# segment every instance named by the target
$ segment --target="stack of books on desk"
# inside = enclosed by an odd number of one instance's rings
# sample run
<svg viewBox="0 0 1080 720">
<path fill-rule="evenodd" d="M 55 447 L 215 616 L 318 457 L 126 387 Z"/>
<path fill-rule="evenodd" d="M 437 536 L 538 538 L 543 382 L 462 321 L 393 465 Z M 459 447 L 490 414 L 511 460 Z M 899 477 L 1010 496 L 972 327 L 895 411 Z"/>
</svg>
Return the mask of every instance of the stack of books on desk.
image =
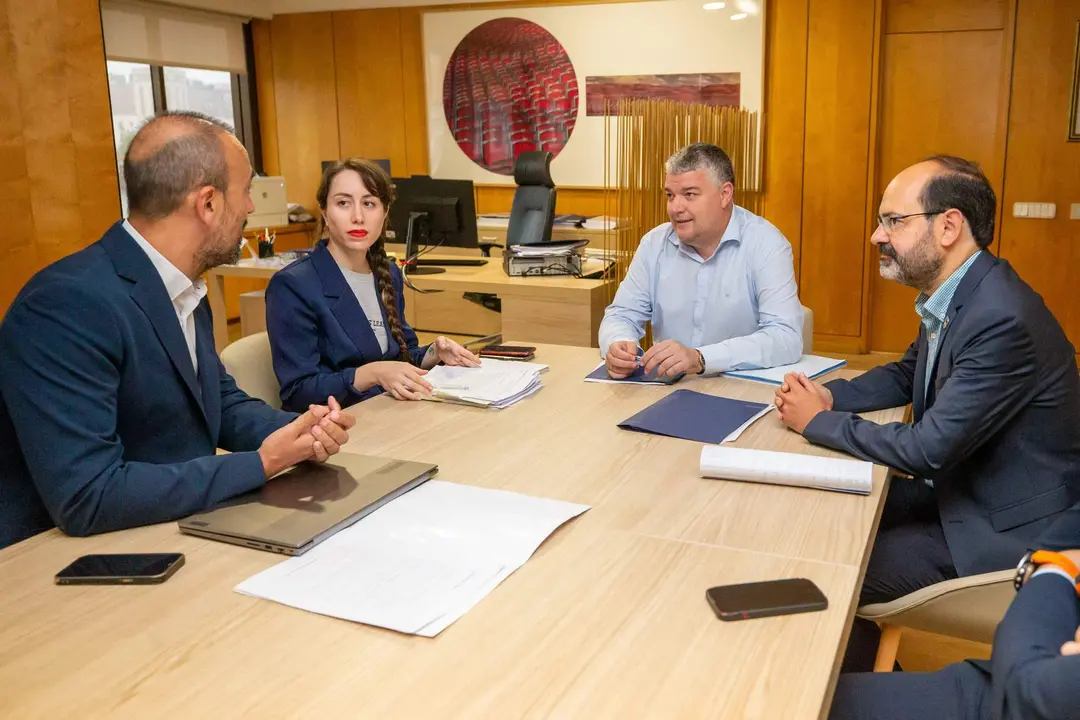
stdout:
<svg viewBox="0 0 1080 720">
<path fill-rule="evenodd" d="M 508 407 L 537 392 L 542 386 L 540 375 L 549 366 L 536 363 L 508 361 L 485 358 L 479 368 L 438 366 L 430 370 L 425 378 L 432 386 L 431 400 L 469 405 L 479 407 L 500 409 Z"/>
</svg>

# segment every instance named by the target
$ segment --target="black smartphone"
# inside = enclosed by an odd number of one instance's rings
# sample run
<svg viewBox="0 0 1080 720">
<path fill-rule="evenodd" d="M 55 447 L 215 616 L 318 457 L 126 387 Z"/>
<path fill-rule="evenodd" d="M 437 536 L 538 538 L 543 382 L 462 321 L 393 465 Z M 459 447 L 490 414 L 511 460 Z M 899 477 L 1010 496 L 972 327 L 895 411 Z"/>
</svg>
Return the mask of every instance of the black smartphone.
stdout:
<svg viewBox="0 0 1080 720">
<path fill-rule="evenodd" d="M 480 357 L 488 357 L 502 359 L 527 359 L 533 357 L 536 350 L 536 347 L 503 345 L 495 345 L 482 348 L 478 353 Z"/>
<path fill-rule="evenodd" d="M 87 584 L 159 584 L 164 582 L 184 565 L 184 555 L 179 553 L 162 553 L 160 554 L 108 554 L 86 555 L 78 558 L 55 576 L 55 583 L 64 585 Z"/>
<path fill-rule="evenodd" d="M 813 582 L 804 578 L 796 578 L 714 587 L 706 592 L 707 601 L 720 620 L 730 621 L 824 610 L 828 607 L 827 598 Z"/>
</svg>

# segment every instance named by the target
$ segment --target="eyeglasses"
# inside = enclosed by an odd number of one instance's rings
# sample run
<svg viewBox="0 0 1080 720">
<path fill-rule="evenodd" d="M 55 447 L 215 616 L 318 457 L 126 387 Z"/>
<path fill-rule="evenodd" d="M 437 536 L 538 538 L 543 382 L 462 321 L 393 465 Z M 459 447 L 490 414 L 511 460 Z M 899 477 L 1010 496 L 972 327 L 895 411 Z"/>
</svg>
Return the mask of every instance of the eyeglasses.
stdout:
<svg viewBox="0 0 1080 720">
<path fill-rule="evenodd" d="M 914 213 L 903 215 L 878 215 L 879 224 L 888 234 L 898 229 L 903 225 L 903 221 L 912 217 L 925 216 L 929 217 L 941 214 L 946 211 L 933 211 L 929 212 Z"/>
</svg>

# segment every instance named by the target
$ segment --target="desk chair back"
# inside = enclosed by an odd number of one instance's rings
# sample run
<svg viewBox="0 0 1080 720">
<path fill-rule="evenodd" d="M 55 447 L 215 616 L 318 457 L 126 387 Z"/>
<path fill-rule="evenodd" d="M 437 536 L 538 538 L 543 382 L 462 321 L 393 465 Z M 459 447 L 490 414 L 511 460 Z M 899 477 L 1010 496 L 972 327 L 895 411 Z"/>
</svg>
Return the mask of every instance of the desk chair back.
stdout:
<svg viewBox="0 0 1080 720">
<path fill-rule="evenodd" d="M 260 332 L 239 339 L 226 347 L 220 355 L 226 370 L 235 380 L 239 388 L 249 395 L 260 399 L 276 409 L 281 409 L 280 385 L 273 369 L 269 339 L 266 332 Z"/>
<path fill-rule="evenodd" d="M 875 663 L 875 672 L 891 671 L 894 665 L 903 628 L 911 628 L 928 632 L 987 644 L 991 643 L 997 626 L 1003 618 L 1015 595 L 1013 584 L 1014 570 L 1005 570 L 946 581 L 921 589 L 891 602 L 866 605 L 858 609 L 857 616 L 879 623 L 883 631 Z"/>
<path fill-rule="evenodd" d="M 520 154 L 515 163 L 514 177 L 517 185 L 512 203 L 507 232 L 507 247 L 518 244 L 536 244 L 550 241 L 556 202 L 556 189 L 550 173 L 550 165 L 553 153 L 538 151 L 527 151 Z"/>
</svg>

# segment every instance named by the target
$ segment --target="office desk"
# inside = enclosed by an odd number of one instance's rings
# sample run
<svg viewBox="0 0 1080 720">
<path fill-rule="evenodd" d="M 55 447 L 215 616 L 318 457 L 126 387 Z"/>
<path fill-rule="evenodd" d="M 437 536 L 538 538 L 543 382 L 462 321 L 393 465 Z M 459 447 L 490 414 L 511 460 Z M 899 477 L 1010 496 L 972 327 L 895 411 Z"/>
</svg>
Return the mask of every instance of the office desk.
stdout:
<svg viewBox="0 0 1080 720">
<path fill-rule="evenodd" d="M 416 330 L 473 335 L 503 333 L 504 337 L 514 337 L 526 342 L 584 346 L 596 346 L 599 326 L 606 304 L 611 280 L 593 280 L 570 277 L 510 277 L 504 272 L 500 258 L 492 257 L 486 265 L 475 267 L 447 267 L 446 272 L 432 275 L 409 275 L 412 282 L 418 289 L 441 291 L 427 294 L 418 293 L 405 287 L 406 318 Z M 224 298 L 226 278 L 270 278 L 282 265 L 247 259 L 236 265 L 221 266 L 207 272 L 208 297 L 213 316 L 216 349 L 220 352 L 229 342 Z M 501 298 L 501 314 L 461 298 L 467 292 L 494 294 Z M 594 262 L 587 267 L 589 271 L 603 268 L 602 263 Z M 432 254 L 425 257 L 462 257 L 458 255 Z"/>
<path fill-rule="evenodd" d="M 287 226 L 268 228 L 276 236 L 275 247 L 278 252 L 282 252 L 311 247 L 315 224 L 313 221 L 303 223 L 292 223 Z M 260 279 L 237 279 L 226 288 L 224 307 L 227 319 L 235 319 L 241 315 L 239 296 L 246 292 L 263 290 L 266 282 Z M 243 257 L 249 257 L 258 251 L 257 237 L 266 228 L 260 227 L 248 227 L 243 234 L 248 243 L 251 250 L 243 249 Z"/>
<path fill-rule="evenodd" d="M 552 365 L 538 394 L 503 411 L 377 397 L 356 407 L 360 425 L 347 450 L 438 463 L 440 479 L 588 504 L 593 508 L 554 533 L 529 562 L 437 638 L 424 639 L 317 615 L 232 592 L 238 582 L 284 559 L 280 556 L 182 535 L 173 523 L 84 539 L 66 538 L 54 529 L 0 553 L 0 717 L 171 717 L 542 718 L 820 718 L 826 713 L 886 482 L 885 469 L 877 468 L 871 497 L 698 478 L 699 443 L 618 430 L 614 425 L 672 390 L 665 387 L 630 387 L 581 382 L 599 360 L 595 349 L 543 346 L 536 360 Z M 703 596 L 712 585 L 797 576 L 812 578 L 830 599 L 825 612 L 727 623 L 715 619 Z M 188 564 L 162 586 L 61 587 L 52 585 L 52 575 L 84 552 L 185 552 Z M 788 432 L 771 413 L 744 433 L 736 445 L 832 456 Z M 764 401 L 772 397 L 772 387 L 742 381 L 693 378 L 675 386 Z M 900 419 L 900 409 L 868 415 L 881 423 Z"/>
</svg>

